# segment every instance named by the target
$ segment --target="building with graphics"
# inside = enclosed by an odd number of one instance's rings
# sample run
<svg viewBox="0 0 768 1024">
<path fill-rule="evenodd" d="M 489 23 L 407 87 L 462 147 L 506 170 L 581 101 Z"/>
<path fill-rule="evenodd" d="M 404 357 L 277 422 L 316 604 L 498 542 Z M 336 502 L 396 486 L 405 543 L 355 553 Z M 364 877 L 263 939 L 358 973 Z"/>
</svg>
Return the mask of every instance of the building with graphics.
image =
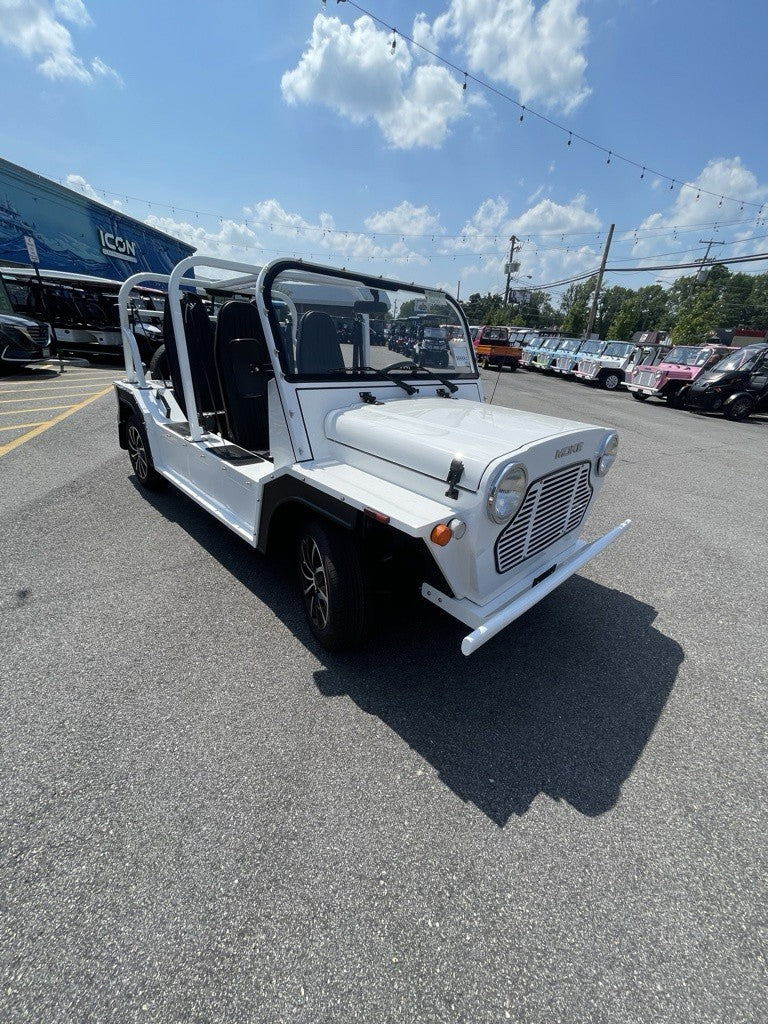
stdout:
<svg viewBox="0 0 768 1024">
<path fill-rule="evenodd" d="M 41 269 L 96 276 L 113 280 L 122 280 L 142 270 L 168 274 L 180 260 L 195 252 L 193 247 L 144 223 L 37 174 L 0 158 L 0 264 L 30 265 L 24 236 L 31 236 L 35 241 Z"/>
</svg>

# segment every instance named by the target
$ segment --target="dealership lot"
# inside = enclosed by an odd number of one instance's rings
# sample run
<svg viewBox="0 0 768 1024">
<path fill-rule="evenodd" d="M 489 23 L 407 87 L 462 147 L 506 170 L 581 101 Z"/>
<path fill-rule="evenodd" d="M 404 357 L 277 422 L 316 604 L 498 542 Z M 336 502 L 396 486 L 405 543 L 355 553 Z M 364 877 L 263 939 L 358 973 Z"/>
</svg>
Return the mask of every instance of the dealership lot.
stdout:
<svg viewBox="0 0 768 1024">
<path fill-rule="evenodd" d="M 0 456 L 43 432 L 107 393 L 115 376 L 115 369 L 99 369 L 71 362 L 64 364 L 55 362 L 24 369 L 16 374 L 0 377 Z"/>
<path fill-rule="evenodd" d="M 0 435 L 4 583 L 1 863 L 3 893 L 0 1019 L 162 1021 L 752 1021 L 766 1018 L 765 893 L 766 536 L 768 420 L 727 423 L 524 372 L 483 375 L 495 402 L 618 427 L 622 449 L 587 528 L 593 537 L 630 515 L 636 523 L 625 538 L 469 660 L 458 653 L 463 628 L 422 604 L 399 606 L 363 651 L 341 658 L 313 646 L 292 581 L 283 566 L 261 558 L 180 495 L 168 489 L 149 500 L 137 489 L 117 440 L 109 370 L 73 368 L 59 378 L 52 370 L 0 381 L 9 430 Z"/>
</svg>

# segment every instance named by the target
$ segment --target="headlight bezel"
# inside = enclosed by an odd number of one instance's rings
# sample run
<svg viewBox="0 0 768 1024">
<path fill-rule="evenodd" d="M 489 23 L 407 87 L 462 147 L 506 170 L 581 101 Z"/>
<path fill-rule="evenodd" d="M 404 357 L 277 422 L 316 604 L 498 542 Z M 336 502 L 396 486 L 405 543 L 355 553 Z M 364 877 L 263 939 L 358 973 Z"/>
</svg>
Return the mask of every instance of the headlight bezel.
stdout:
<svg viewBox="0 0 768 1024">
<path fill-rule="evenodd" d="M 500 468 L 493 477 L 486 499 L 486 512 L 490 520 L 497 525 L 503 525 L 511 521 L 520 509 L 528 489 L 528 474 L 525 466 L 519 462 L 512 462 Z M 508 511 L 499 512 L 499 493 L 507 494 L 514 493 L 518 495 L 518 499 L 513 507 Z M 517 475 L 518 481 L 522 481 L 515 488 L 508 491 L 500 491 L 502 484 L 513 475 Z"/>
<path fill-rule="evenodd" d="M 617 431 L 612 431 L 602 439 L 596 455 L 595 466 L 596 473 L 600 478 L 605 477 L 616 460 L 619 444 L 619 437 Z"/>
</svg>

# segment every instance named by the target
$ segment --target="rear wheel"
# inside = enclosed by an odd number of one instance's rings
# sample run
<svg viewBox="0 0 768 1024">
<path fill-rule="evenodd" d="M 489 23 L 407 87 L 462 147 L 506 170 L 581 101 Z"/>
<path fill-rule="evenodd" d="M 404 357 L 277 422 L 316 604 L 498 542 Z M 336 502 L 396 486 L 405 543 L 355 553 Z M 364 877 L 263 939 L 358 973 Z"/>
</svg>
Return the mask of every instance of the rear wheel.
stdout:
<svg viewBox="0 0 768 1024">
<path fill-rule="evenodd" d="M 307 519 L 299 530 L 298 557 L 299 578 L 305 610 L 312 632 L 319 643 L 328 650 L 337 651 L 354 646 L 363 636 L 368 610 L 368 596 L 360 553 L 354 536 L 333 526 L 314 519 Z"/>
<path fill-rule="evenodd" d="M 747 395 L 736 398 L 736 400 L 724 409 L 724 416 L 730 420 L 735 421 L 739 421 L 747 419 L 754 409 L 755 402 Z"/>
<path fill-rule="evenodd" d="M 125 432 L 126 441 L 129 455 L 134 472 L 141 485 L 148 490 L 157 490 L 164 484 L 164 478 L 155 470 L 151 455 L 144 425 L 135 414 L 131 414 L 126 421 Z"/>
</svg>

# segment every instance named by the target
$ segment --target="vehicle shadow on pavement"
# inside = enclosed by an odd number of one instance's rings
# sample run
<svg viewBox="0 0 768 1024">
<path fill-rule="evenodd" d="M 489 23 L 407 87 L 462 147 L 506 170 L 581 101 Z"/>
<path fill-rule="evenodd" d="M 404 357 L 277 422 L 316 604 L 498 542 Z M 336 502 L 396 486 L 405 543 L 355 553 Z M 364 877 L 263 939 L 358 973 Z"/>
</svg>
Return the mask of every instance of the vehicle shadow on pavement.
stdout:
<svg viewBox="0 0 768 1024">
<path fill-rule="evenodd" d="M 685 654 L 679 645 L 652 627 L 656 610 L 628 595 L 576 576 L 468 659 L 460 653 L 460 640 L 467 630 L 424 602 L 392 618 L 367 648 L 342 660 L 325 655 L 326 669 L 315 674 L 318 687 L 325 696 L 349 695 L 365 712 L 378 716 L 438 771 L 441 780 L 462 799 L 471 802 L 502 827 L 512 815 L 523 815 L 539 793 L 567 802 L 583 815 L 597 816 L 611 809 L 652 733 L 668 697 Z"/>
<path fill-rule="evenodd" d="M 565 801 L 585 816 L 598 816 L 614 807 L 663 710 L 684 656 L 681 646 L 654 628 L 655 609 L 621 592 L 576 575 L 510 627 L 467 659 L 460 653 L 460 642 L 467 629 L 418 597 L 397 598 L 380 616 L 375 630 L 361 649 L 342 655 L 330 654 L 315 644 L 303 614 L 298 588 L 285 564 L 255 552 L 183 496 L 169 491 L 146 497 L 164 517 L 178 524 L 274 613 L 323 662 L 314 679 L 320 692 L 328 698 L 349 697 L 365 712 L 378 717 L 435 768 L 444 784 L 503 828 L 512 815 L 524 815 L 538 794 Z"/>
</svg>

